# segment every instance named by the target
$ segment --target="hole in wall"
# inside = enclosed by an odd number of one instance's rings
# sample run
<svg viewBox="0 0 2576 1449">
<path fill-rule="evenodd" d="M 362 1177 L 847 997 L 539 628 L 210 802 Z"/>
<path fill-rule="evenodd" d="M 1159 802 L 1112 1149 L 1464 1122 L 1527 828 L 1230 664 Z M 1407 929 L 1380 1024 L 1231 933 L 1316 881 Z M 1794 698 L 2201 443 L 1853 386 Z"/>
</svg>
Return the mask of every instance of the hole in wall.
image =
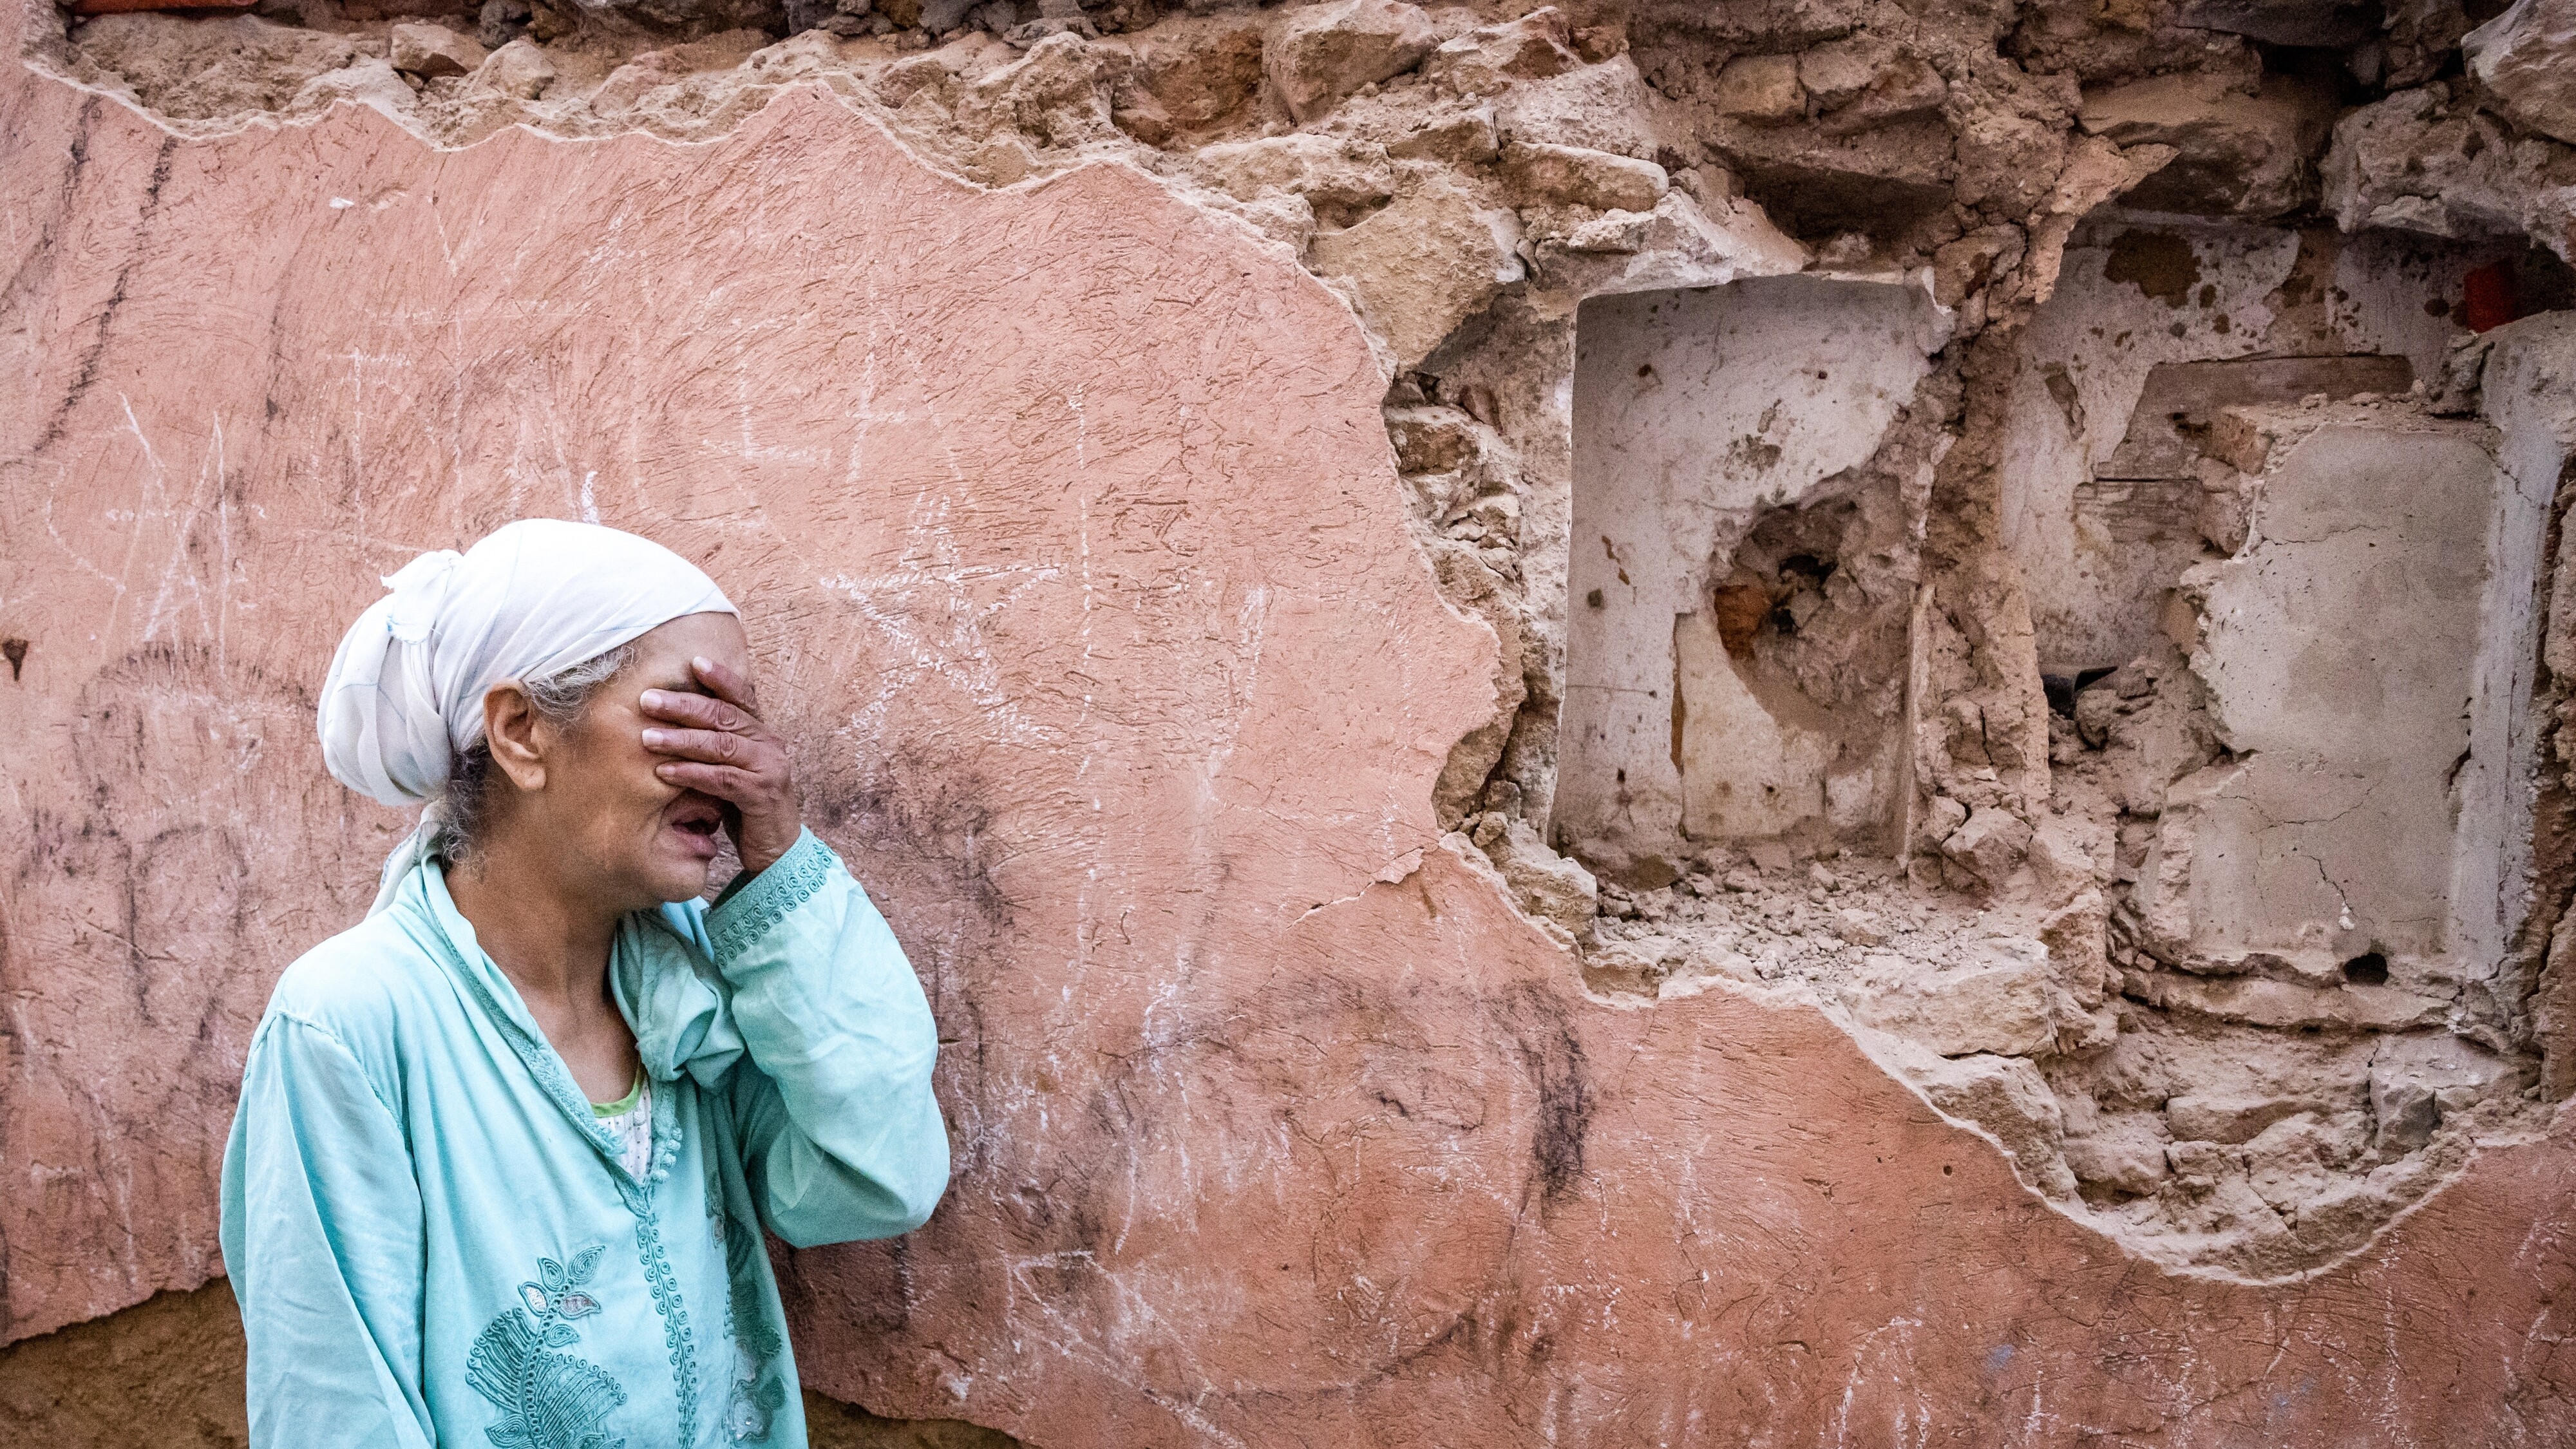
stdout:
<svg viewBox="0 0 2576 1449">
<path fill-rule="evenodd" d="M 1877 252 L 1894 256 L 1929 240 L 1954 205 L 1950 187 L 1886 177 L 1844 173 L 1738 157 L 1746 192 L 1782 230 L 1810 245 L 1829 245 L 1842 236 L 1866 236 Z"/>
<path fill-rule="evenodd" d="M 1587 604 L 1569 621 L 1560 769 L 1551 833 L 1595 871 L 1616 882 L 1665 873 L 1728 842 L 1778 839 L 1810 852 L 1846 839 L 1880 845 L 1895 813 L 1893 720 L 1900 704 L 1913 542 L 1900 488 L 1872 463 L 1945 336 L 1936 308 L 1915 288 L 1786 276 L 1702 289 L 1591 299 L 1578 313 L 1572 537 L 1601 543 L 1570 551 L 1568 590 Z"/>
<path fill-rule="evenodd" d="M 2080 693 L 2115 672 L 2110 668 L 2097 666 L 2070 674 L 2047 674 L 2042 676 L 2043 690 L 2053 713 L 2071 720 L 2074 716 L 2076 700 Z"/>
</svg>

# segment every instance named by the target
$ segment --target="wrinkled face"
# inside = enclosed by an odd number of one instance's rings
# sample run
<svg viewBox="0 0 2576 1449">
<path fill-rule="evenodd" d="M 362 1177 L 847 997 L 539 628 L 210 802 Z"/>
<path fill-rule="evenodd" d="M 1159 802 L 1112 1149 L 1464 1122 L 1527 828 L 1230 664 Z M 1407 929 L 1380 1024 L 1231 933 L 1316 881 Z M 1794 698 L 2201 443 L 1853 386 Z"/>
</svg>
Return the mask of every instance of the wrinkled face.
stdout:
<svg viewBox="0 0 2576 1449">
<path fill-rule="evenodd" d="M 643 713 L 638 699 L 645 690 L 707 694 L 691 667 L 692 658 L 703 656 L 750 676 L 750 656 L 740 621 L 731 614 L 705 613 L 675 618 L 636 639 L 634 660 L 595 692 L 580 716 L 566 731 L 545 731 L 545 780 L 540 789 L 521 798 L 529 819 L 562 855 L 561 869 L 601 903 L 632 911 L 697 895 L 707 887 L 710 865 L 722 849 L 725 807 L 713 797 L 670 785 L 657 776 L 655 767 L 670 757 L 646 751 L 640 732 L 656 722 Z"/>
</svg>

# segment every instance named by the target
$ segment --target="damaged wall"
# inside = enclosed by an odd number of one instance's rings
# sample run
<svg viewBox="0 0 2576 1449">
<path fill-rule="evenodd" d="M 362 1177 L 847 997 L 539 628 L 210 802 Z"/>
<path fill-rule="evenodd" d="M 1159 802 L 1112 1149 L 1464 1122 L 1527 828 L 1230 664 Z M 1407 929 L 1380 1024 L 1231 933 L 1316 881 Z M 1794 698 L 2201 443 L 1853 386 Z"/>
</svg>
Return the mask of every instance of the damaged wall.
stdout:
<svg viewBox="0 0 2576 1449">
<path fill-rule="evenodd" d="M 2576 1078 L 2576 811 L 2559 724 L 2576 661 L 2562 480 L 2576 427 L 2569 325 L 2566 96 L 2549 78 L 2559 10 L 2528 0 L 2482 28 L 2434 3 L 2358 18 L 2284 5 L 1810 6 L 1069 3 L 263 0 L 255 15 L 67 17 L 25 4 L 0 92 L 12 257 L 0 592 L 14 730 L 0 1151 L 1 1339 L 21 1340 L 211 1278 L 213 1165 L 249 1025 L 284 962 L 353 914 L 398 821 L 329 785 L 310 749 L 310 684 L 376 572 L 519 515 L 593 516 L 665 536 L 744 596 L 824 832 L 874 886 L 932 990 L 960 1177 L 935 1223 L 902 1243 L 788 1255 L 783 1275 L 809 1384 L 882 1413 L 991 1426 L 1035 1443 L 1790 1442 L 1945 1431 L 1984 1442 L 2552 1443 L 2576 1433 L 2561 1364 Z M 2245 873 L 2323 860 L 2337 897 L 2313 910 Z M 2301 817 L 2320 780 L 2357 792 L 2354 816 Z"/>
<path fill-rule="evenodd" d="M 1863 610 L 1870 543 L 1894 552 L 1893 574 L 1914 572 L 1905 501 L 1864 469 L 1948 334 L 1937 304 L 1917 285 L 1792 278 L 1753 280 L 1695 292 L 1632 293 L 1587 303 L 1581 312 L 1573 407 L 1573 484 L 1563 748 L 1552 817 L 1554 833 L 1588 861 L 1687 857 L 1687 839 L 1776 838 L 1812 823 L 1862 831 L 1892 815 L 1900 742 L 1890 725 L 1901 702 L 1902 645 L 1856 686 L 1896 684 L 1871 701 L 1854 689 L 1805 691 L 1787 671 L 1764 671 L 1753 647 L 1764 623 L 1781 610 L 1766 640 L 1834 627 L 1813 609 Z M 1781 542 L 1757 570 L 1738 547 L 1767 514 L 1831 508 L 1830 536 Z M 1836 727 L 1836 713 L 1867 723 L 1858 733 Z M 1871 541 L 1863 509 L 1888 525 Z M 1838 570 L 1847 535 L 1853 569 Z M 1898 582 L 1899 617 L 1912 587 Z M 1812 585 L 1803 596 L 1783 568 Z"/>
</svg>

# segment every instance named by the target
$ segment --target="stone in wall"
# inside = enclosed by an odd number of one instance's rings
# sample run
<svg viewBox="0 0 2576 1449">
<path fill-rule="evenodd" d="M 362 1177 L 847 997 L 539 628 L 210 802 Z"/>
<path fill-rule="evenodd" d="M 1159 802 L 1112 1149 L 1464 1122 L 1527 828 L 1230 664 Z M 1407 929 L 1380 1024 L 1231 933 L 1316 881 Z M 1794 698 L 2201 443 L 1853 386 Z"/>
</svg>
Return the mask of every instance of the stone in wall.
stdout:
<svg viewBox="0 0 2576 1449">
<path fill-rule="evenodd" d="M 2355 109 L 2336 123 L 2335 140 L 2323 168 L 2325 203 L 2345 230 L 2382 229 L 2449 238 L 2528 235 L 2566 260 L 2571 253 L 2570 221 L 2576 218 L 2576 149 L 2543 135 L 2525 134 L 2455 96 L 2451 83 L 2439 82 Z"/>
<path fill-rule="evenodd" d="M 2463 50 L 2470 70 L 2497 99 L 2504 114 L 2520 126 L 2563 142 L 2576 143 L 2576 9 L 2562 0 L 2517 0 L 2516 4 L 2465 37 Z"/>
<path fill-rule="evenodd" d="M 2316 161 L 2324 152 L 2338 104 L 2332 87 L 2277 76 L 2261 82 L 2250 93 L 2227 76 L 2204 73 L 2151 78 L 2088 93 L 2079 121 L 2084 131 L 2125 146 L 2148 144 L 2172 147 L 2176 156 L 2128 193 L 2129 203 L 2147 210 L 2229 215 L 2265 221 L 2291 213 L 2313 201 L 2317 188 Z"/>
</svg>

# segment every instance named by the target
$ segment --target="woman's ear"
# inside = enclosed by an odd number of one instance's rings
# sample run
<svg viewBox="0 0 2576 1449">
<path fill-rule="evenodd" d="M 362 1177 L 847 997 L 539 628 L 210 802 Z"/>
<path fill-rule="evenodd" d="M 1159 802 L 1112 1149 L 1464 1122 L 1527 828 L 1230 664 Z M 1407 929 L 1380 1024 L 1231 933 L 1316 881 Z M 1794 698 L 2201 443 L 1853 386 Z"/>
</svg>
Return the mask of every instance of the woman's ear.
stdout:
<svg viewBox="0 0 2576 1449">
<path fill-rule="evenodd" d="M 542 720 L 525 690 L 512 681 L 492 687 L 484 696 L 485 736 L 493 760 L 521 792 L 542 790 L 546 780 L 545 749 L 550 731 L 541 731 Z"/>
</svg>

